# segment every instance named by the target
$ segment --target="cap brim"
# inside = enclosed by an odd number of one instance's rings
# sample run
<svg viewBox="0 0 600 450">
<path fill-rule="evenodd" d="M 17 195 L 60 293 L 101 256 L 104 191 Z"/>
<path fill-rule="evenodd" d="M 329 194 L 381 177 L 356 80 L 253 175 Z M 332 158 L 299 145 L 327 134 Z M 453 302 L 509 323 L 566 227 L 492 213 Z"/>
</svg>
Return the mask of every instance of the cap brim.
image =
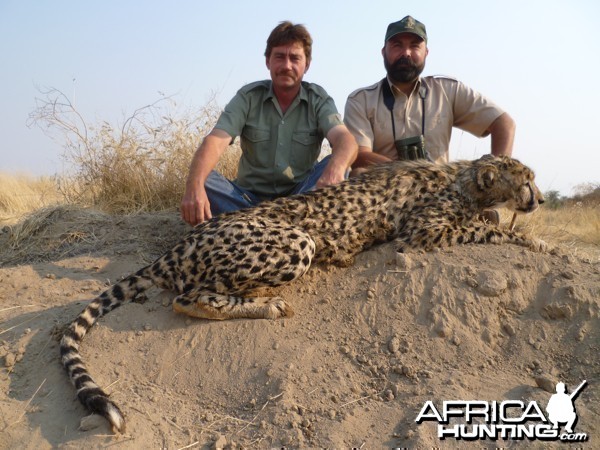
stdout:
<svg viewBox="0 0 600 450">
<path fill-rule="evenodd" d="M 386 38 L 386 42 L 393 38 L 394 37 L 400 34 L 404 34 L 404 33 L 408 34 L 412 34 L 420 38 L 424 41 L 427 42 L 427 38 L 420 34 L 410 31 L 401 31 L 396 33 L 395 33 Z"/>
</svg>

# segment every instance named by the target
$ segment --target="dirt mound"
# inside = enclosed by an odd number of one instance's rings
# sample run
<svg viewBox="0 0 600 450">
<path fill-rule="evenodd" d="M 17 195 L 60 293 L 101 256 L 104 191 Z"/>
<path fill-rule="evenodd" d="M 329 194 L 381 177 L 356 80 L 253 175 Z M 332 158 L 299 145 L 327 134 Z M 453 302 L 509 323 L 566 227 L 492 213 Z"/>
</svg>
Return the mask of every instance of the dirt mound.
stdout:
<svg viewBox="0 0 600 450">
<path fill-rule="evenodd" d="M 288 299 L 297 314 L 289 320 L 240 320 L 221 322 L 193 320 L 170 310 L 173 293 L 151 290 L 145 303 L 130 303 L 103 318 L 85 339 L 81 350 L 95 379 L 109 390 L 126 415 L 128 428 L 125 436 L 112 437 L 105 422 L 87 431 L 77 430 L 85 413 L 59 362 L 57 336 L 91 299 L 117 279 L 137 269 L 171 246 L 186 230 L 174 213 L 120 218 L 63 209 L 17 241 L 14 228 L 0 235 L 0 363 L 4 367 L 0 379 L 0 448 L 95 448 L 118 444 L 119 448 L 288 447 L 414 447 L 471 448 L 512 446 L 520 441 L 471 441 L 439 440 L 435 422 L 414 422 L 426 400 L 440 406 L 444 400 L 537 401 L 544 408 L 557 381 L 563 381 L 572 390 L 584 379 L 589 383 L 575 403 L 579 419 L 576 432 L 586 432 L 592 441 L 600 436 L 600 356 L 600 264 L 561 253 L 537 254 L 515 246 L 466 246 L 432 253 L 396 255 L 393 242 L 362 253 L 353 268 L 315 267 L 303 279 L 271 292 Z M 563 448 L 557 443 L 525 440 L 527 448 Z"/>
</svg>

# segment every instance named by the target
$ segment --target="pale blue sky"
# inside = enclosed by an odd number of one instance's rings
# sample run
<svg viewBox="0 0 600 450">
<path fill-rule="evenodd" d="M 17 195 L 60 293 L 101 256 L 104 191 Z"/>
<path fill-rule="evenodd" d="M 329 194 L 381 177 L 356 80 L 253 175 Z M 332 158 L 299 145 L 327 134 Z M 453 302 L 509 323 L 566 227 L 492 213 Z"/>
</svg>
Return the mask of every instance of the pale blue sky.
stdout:
<svg viewBox="0 0 600 450">
<path fill-rule="evenodd" d="M 89 121 L 102 120 L 117 121 L 137 108 L 161 98 L 158 92 L 175 95 L 176 102 L 195 108 L 203 106 L 214 91 L 222 107 L 243 84 L 268 77 L 263 55 L 267 35 L 279 21 L 288 20 L 305 24 L 314 38 L 313 63 L 304 80 L 320 83 L 331 94 L 342 113 L 348 93 L 383 78 L 384 70 L 380 53 L 387 24 L 410 14 L 427 25 L 430 52 L 424 74 L 452 75 L 491 98 L 513 116 L 518 125 L 514 155 L 535 169 L 541 190 L 556 189 L 567 195 L 576 184 L 600 181 L 600 26 L 600 3 L 596 0 L 545 1 L 513 0 L 494 1 L 470 0 L 405 2 L 400 0 L 355 2 L 344 0 L 287 2 L 279 1 L 66 1 L 0 0 L 0 85 L 3 92 L 0 107 L 0 171 L 51 174 L 62 171 L 61 148 L 36 128 L 26 128 L 27 117 L 34 108 L 38 87 L 55 87 L 75 98 L 76 107 Z M 480 140 L 455 129 L 451 150 L 451 159 L 470 159 L 489 152 L 489 139 Z"/>
</svg>

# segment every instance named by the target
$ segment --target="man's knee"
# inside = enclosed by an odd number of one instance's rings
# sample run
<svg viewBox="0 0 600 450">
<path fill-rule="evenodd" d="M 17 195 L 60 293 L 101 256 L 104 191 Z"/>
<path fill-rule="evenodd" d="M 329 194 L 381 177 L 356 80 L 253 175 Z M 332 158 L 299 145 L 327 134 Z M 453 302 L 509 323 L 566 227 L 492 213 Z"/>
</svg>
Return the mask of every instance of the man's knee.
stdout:
<svg viewBox="0 0 600 450">
<path fill-rule="evenodd" d="M 254 201 L 253 196 L 216 171 L 212 171 L 207 178 L 205 185 L 205 189 L 210 203 L 213 216 L 253 206 L 258 203 L 258 200 Z"/>
</svg>

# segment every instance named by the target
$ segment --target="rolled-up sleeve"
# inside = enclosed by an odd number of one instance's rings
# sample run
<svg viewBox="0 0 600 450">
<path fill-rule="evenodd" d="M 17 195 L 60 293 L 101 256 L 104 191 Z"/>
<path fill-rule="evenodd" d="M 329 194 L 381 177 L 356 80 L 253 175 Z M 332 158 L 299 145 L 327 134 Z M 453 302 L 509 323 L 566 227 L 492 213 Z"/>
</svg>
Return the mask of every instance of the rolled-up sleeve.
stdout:
<svg viewBox="0 0 600 450">
<path fill-rule="evenodd" d="M 215 126 L 216 129 L 219 129 L 224 131 L 234 138 L 241 135 L 243 129 L 246 124 L 248 113 L 250 106 L 249 98 L 245 92 L 239 91 L 236 94 L 226 106 L 219 118 Z"/>
<path fill-rule="evenodd" d="M 326 136 L 333 127 L 344 124 L 342 118 L 338 111 L 333 98 L 324 92 L 318 92 L 321 97 L 318 101 L 318 106 L 316 110 L 318 127 L 322 136 Z"/>
<path fill-rule="evenodd" d="M 504 111 L 489 99 L 460 82 L 455 82 L 456 89 L 454 107 L 454 126 L 479 137 L 483 137 L 487 135 L 487 129 Z"/>
<path fill-rule="evenodd" d="M 358 145 L 362 147 L 367 147 L 372 149 L 374 140 L 373 129 L 372 125 L 369 120 L 367 110 L 365 97 L 363 92 L 360 92 L 348 97 L 345 107 L 344 118 L 344 122 L 350 132 L 356 140 Z"/>
</svg>

